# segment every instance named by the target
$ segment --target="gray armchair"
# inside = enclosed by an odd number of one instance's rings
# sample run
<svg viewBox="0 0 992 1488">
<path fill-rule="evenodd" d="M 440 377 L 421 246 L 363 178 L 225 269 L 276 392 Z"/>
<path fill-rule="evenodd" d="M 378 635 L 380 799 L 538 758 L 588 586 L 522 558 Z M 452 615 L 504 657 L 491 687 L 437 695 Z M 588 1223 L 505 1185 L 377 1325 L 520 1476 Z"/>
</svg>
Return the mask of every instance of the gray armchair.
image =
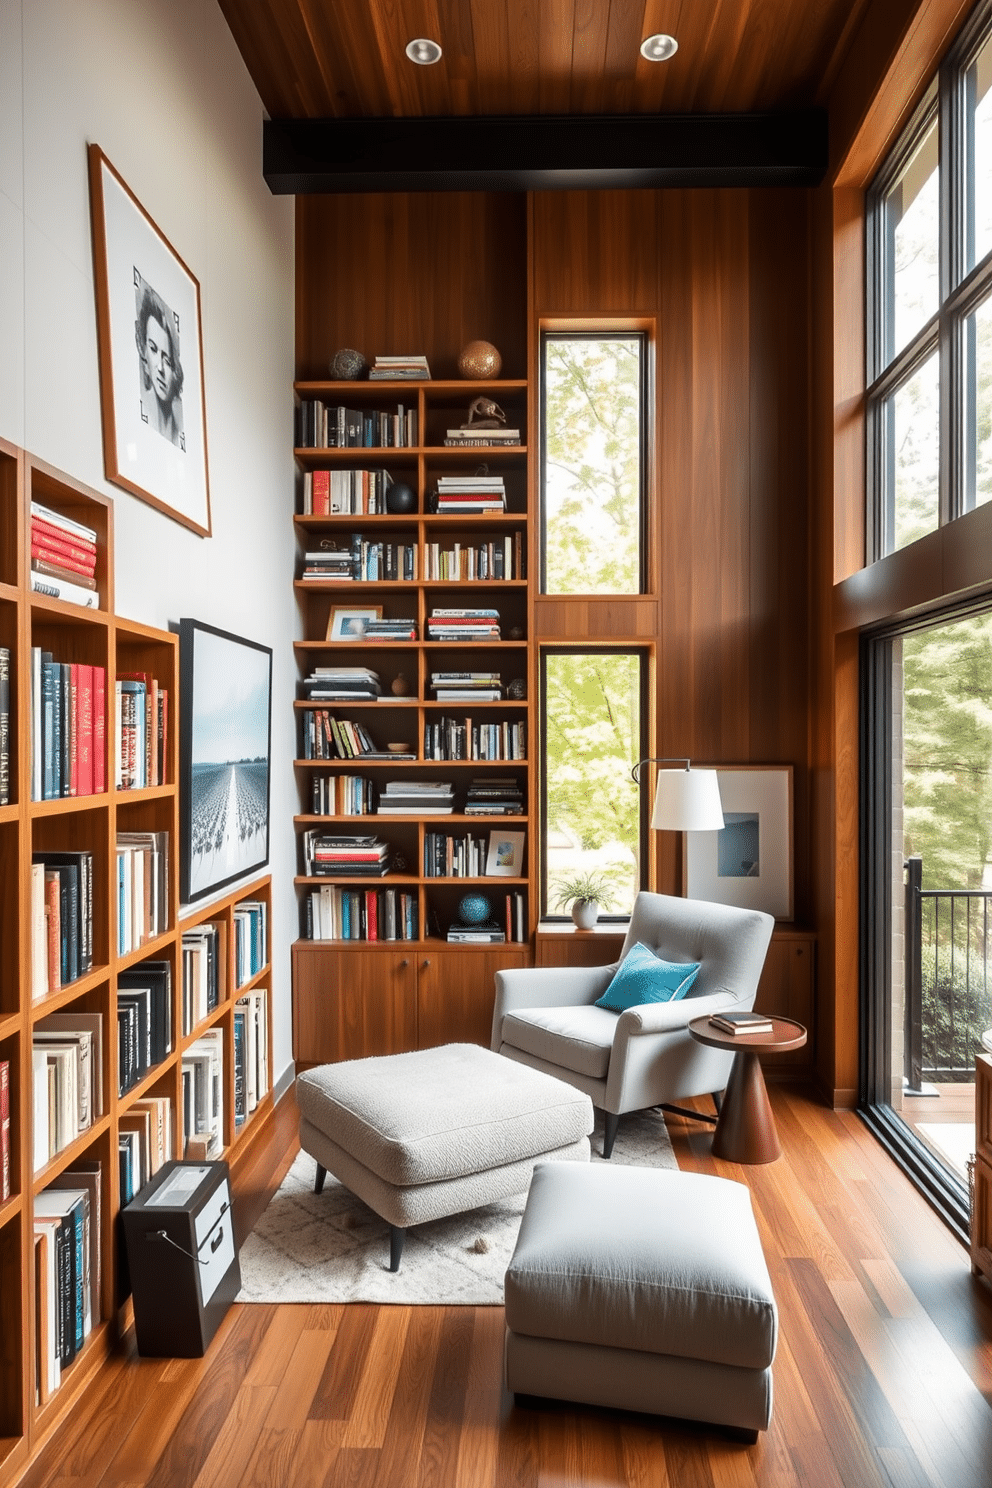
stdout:
<svg viewBox="0 0 992 1488">
<path fill-rule="evenodd" d="M 716 1103 L 728 1080 L 733 1054 L 706 1047 L 692 1039 L 686 1027 L 691 1019 L 722 1009 L 749 1010 L 753 1005 L 774 922 L 769 914 L 706 902 L 642 892 L 637 897 L 620 959 L 638 940 L 665 961 L 700 963 L 700 971 L 687 996 L 680 1001 L 643 1004 L 618 1014 L 594 1005 L 610 982 L 619 963 L 593 968 L 529 968 L 497 972 L 491 1047 L 499 1053 L 553 1075 L 587 1093 L 605 1115 L 604 1157 L 610 1157 L 621 1114 L 659 1105 L 673 1110 L 673 1102 L 711 1093 Z"/>
</svg>

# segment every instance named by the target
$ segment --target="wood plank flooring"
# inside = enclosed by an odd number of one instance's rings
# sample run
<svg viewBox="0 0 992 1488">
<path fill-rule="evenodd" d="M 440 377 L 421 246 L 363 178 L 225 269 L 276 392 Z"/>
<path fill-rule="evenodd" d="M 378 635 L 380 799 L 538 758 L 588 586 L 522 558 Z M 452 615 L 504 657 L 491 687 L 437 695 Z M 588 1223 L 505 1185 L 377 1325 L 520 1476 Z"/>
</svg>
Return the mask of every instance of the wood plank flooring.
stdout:
<svg viewBox="0 0 992 1488">
<path fill-rule="evenodd" d="M 674 1117 L 669 1127 L 681 1168 L 736 1178 L 751 1190 L 780 1311 L 780 1344 L 774 1368 L 775 1406 L 771 1429 L 749 1448 L 716 1430 L 647 1417 L 554 1404 L 516 1406 L 501 1386 L 502 1310 L 495 1308 L 235 1306 L 203 1361 L 141 1361 L 126 1341 L 79 1408 L 26 1473 L 25 1488 L 287 1488 L 607 1488 L 751 1488 L 755 1485 L 827 1488 L 987 1488 L 992 1481 L 992 1288 L 971 1277 L 967 1255 L 851 1112 L 830 1112 L 799 1091 L 776 1085 L 770 1090 L 785 1155 L 772 1166 L 745 1169 L 711 1159 L 708 1131 Z M 276 1111 L 265 1153 L 255 1157 L 251 1174 L 235 1174 L 240 1229 L 249 1228 L 294 1148 L 295 1103 L 290 1095 Z M 614 1155 L 622 1162 L 622 1123 Z"/>
</svg>

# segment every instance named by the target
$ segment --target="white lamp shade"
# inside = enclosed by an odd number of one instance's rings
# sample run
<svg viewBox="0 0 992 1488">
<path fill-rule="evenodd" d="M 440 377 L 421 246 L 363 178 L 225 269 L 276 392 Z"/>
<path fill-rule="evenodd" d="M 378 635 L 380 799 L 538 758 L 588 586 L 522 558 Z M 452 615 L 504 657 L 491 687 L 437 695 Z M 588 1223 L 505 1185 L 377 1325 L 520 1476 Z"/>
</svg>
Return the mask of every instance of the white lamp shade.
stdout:
<svg viewBox="0 0 992 1488">
<path fill-rule="evenodd" d="M 725 826 L 716 770 L 683 768 L 658 771 L 655 799 L 651 825 L 656 830 L 690 831 L 719 830 Z"/>
</svg>

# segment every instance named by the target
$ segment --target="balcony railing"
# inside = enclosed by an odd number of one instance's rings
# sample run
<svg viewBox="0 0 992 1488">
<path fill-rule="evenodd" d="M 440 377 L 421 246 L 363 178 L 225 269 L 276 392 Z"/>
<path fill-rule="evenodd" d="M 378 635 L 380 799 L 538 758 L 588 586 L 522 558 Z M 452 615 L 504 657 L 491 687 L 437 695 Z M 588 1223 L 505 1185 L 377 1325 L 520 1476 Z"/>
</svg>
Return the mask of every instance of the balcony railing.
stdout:
<svg viewBox="0 0 992 1488">
<path fill-rule="evenodd" d="M 910 858 L 906 861 L 905 936 L 905 1072 L 907 1092 L 920 1091 L 924 1082 L 971 1082 L 974 1078 L 974 1055 L 981 1050 L 981 1034 L 992 1026 L 992 904 L 992 891 L 922 890 L 922 858 Z"/>
</svg>

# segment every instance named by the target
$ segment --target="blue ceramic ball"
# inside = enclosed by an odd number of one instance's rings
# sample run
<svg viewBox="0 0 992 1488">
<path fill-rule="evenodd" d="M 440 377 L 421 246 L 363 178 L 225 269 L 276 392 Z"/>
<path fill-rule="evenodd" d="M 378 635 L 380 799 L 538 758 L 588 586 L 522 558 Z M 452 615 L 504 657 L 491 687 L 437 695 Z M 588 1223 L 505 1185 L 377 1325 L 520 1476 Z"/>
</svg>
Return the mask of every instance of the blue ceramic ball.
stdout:
<svg viewBox="0 0 992 1488">
<path fill-rule="evenodd" d="M 492 907 L 490 902 L 483 894 L 468 894 L 463 897 L 458 905 L 458 914 L 464 924 L 478 924 L 490 918 L 492 913 Z"/>
</svg>

